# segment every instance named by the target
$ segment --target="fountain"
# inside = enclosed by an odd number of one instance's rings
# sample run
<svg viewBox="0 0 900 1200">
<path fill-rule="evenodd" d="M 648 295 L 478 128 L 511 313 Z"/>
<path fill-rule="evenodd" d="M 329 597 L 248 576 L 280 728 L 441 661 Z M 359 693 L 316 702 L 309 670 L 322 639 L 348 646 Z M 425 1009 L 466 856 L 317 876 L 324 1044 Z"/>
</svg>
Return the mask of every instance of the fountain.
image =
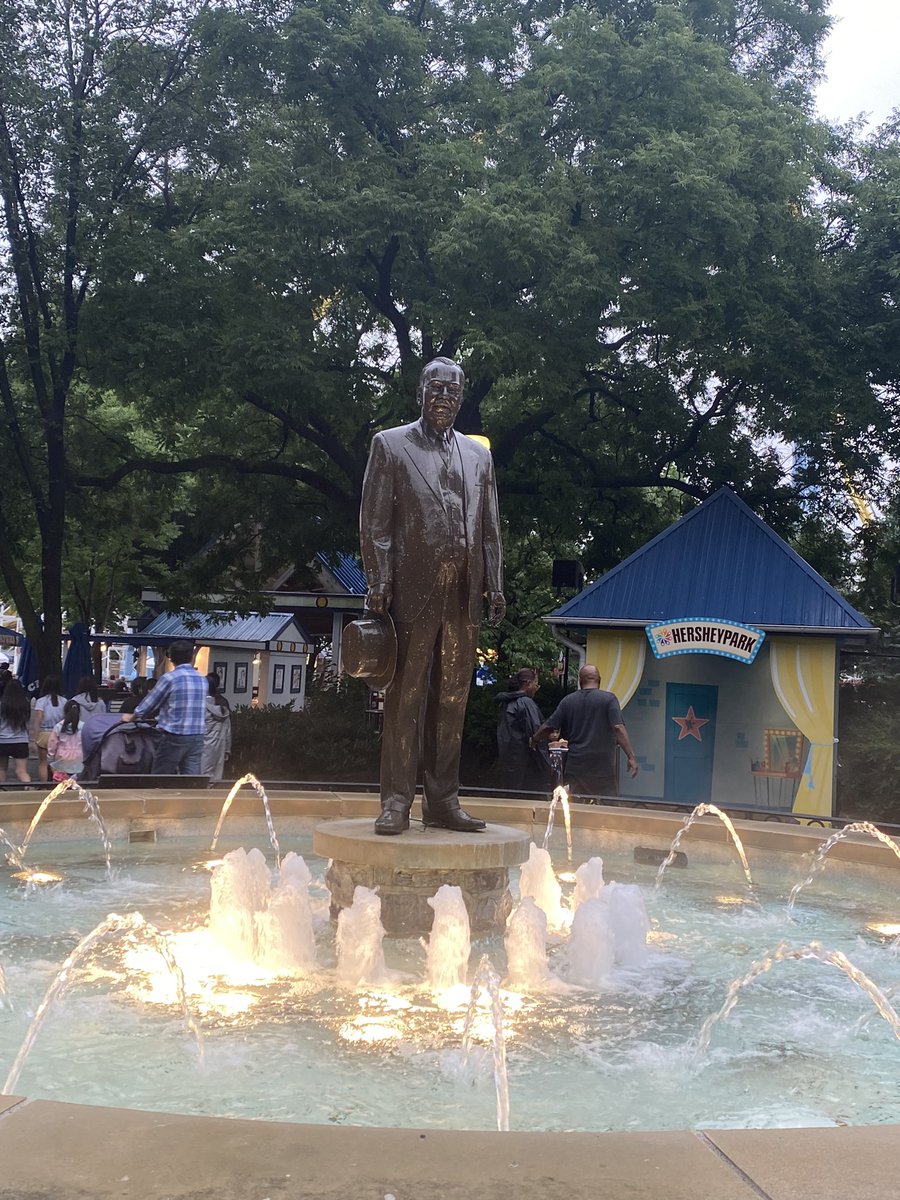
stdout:
<svg viewBox="0 0 900 1200">
<path fill-rule="evenodd" d="M 801 890 L 812 882 L 816 874 L 824 868 L 826 858 L 834 846 L 852 835 L 861 834 L 879 841 L 893 852 L 896 858 L 900 861 L 900 846 L 885 833 L 869 822 L 854 822 L 835 832 L 816 849 L 808 876 L 792 888 L 788 902 L 788 911 L 792 912 L 796 900 Z"/>
<path fill-rule="evenodd" d="M 152 943 L 165 962 L 167 968 L 175 979 L 185 1027 L 195 1036 L 199 1058 L 203 1057 L 203 1037 L 200 1027 L 190 1010 L 185 993 L 183 973 L 174 958 L 166 938 L 156 927 L 145 921 L 140 913 L 132 913 L 125 916 L 111 914 L 79 942 L 63 963 L 53 979 L 37 1009 L 2 1089 L 3 1093 L 8 1095 L 13 1093 L 23 1067 L 51 1007 L 63 994 L 71 981 L 71 973 L 80 963 L 88 958 L 98 944 L 111 934 L 126 935 L 139 935 L 143 939 Z"/>
<path fill-rule="evenodd" d="M 549 808 L 546 828 L 542 845 L 545 850 L 549 848 L 550 841 L 554 825 L 555 810 L 558 806 L 562 806 L 566 836 L 567 855 L 568 861 L 572 861 L 571 813 L 570 809 L 568 789 L 562 785 L 558 785 L 553 792 Z"/>
<path fill-rule="evenodd" d="M 672 842 L 667 856 L 661 864 L 658 870 L 655 883 L 656 888 L 659 888 L 666 870 L 676 857 L 683 839 L 699 818 L 705 815 L 713 815 L 721 821 L 729 835 L 739 857 L 746 880 L 749 892 L 753 895 L 753 882 L 745 850 L 731 819 L 715 805 L 703 803 L 696 806 L 686 818 L 681 828 Z"/>
<path fill-rule="evenodd" d="M 784 927 L 783 873 L 754 869 L 767 911 L 740 903 L 706 872 L 656 892 L 653 875 L 608 833 L 582 829 L 573 852 L 576 869 L 535 845 L 520 872 L 517 902 L 502 931 L 475 932 L 470 898 L 434 868 L 425 905 L 432 920 L 427 938 L 385 938 L 383 896 L 361 884 L 336 913 L 336 939 L 309 888 L 322 888 L 325 866 L 290 850 L 275 870 L 256 846 L 231 850 L 209 873 L 192 869 L 194 851 L 179 858 L 169 838 L 126 855 L 110 881 L 80 864 L 54 892 L 9 890 L 10 916 L 0 915 L 0 952 L 16 1005 L 0 1019 L 0 1061 L 23 1063 L 16 1051 L 32 1011 L 45 1012 L 46 961 L 72 928 L 91 929 L 121 897 L 135 896 L 183 970 L 181 992 L 154 949 L 136 945 L 92 973 L 91 1024 L 104 1033 L 90 1053 L 78 1054 L 76 1000 L 25 1067 L 26 1091 L 39 1096 L 51 1072 L 55 1098 L 105 1095 L 93 1078 L 111 1052 L 127 1062 L 136 1105 L 319 1122 L 391 1123 L 509 1127 L 510 1109 L 517 1128 L 684 1128 L 725 1117 L 739 1127 L 772 1110 L 789 1121 L 884 1121 L 884 1100 L 866 1095 L 866 1081 L 884 1050 L 878 1028 L 842 1058 L 839 1039 L 828 1039 L 836 1077 L 805 1046 L 837 1022 L 851 1028 L 859 1013 L 810 978 L 801 996 L 758 993 L 765 1012 L 750 1055 L 721 1033 L 696 1085 L 686 1068 L 701 1028 L 706 1046 L 725 1010 L 703 1023 L 719 998 L 751 980 L 747 970 L 734 982 L 735 966 L 791 959 L 819 956 L 887 1006 L 897 966 L 886 939 L 860 938 L 867 928 L 886 928 L 883 900 L 855 898 L 866 883 L 836 875 L 833 894 L 850 896 L 844 909 L 833 907 L 811 947 L 770 948 Z M 152 1007 L 185 1020 L 184 1005 L 204 1024 L 208 1065 L 200 1073 L 168 1039 L 134 1037 L 128 1022 Z M 458 1044 L 461 1024 L 473 1069 L 493 1063 L 494 1095 L 463 1092 L 460 1081 L 435 1090 L 433 1073 Z M 468 968 L 472 936 L 493 966 L 478 965 L 473 1016 Z M 323 828 L 293 823 L 286 835 L 304 854 Z M 168 1080 L 159 1100 L 142 1090 L 158 1069 Z M 413 832 L 396 841 L 428 847 L 433 831 Z M 744 1058 L 767 1063 L 743 1085 Z M 252 1075 L 230 1069 L 246 1053 L 253 1062 Z M 505 1071 L 507 1053 L 516 1067 L 511 1098 Z M 804 1100 L 791 1108 L 770 1098 L 796 1094 Z M 391 870 L 392 887 L 402 888 L 402 866 Z M 303 1066 L 304 1088 L 287 1064 Z M 779 1044 L 772 1064 L 767 1036 Z M 25 917 L 27 934 L 11 936 Z M 475 1042 L 491 1047 L 480 1060 Z"/>
<path fill-rule="evenodd" d="M 437 996 L 454 995 L 460 987 L 465 987 L 470 951 L 470 924 L 461 888 L 444 884 L 428 902 L 434 911 L 434 920 L 429 938 L 426 967 L 429 986 Z"/>
<path fill-rule="evenodd" d="M 251 786 L 262 802 L 270 843 L 275 853 L 276 865 L 280 865 L 281 856 L 279 844 L 272 817 L 267 793 L 257 777 L 251 773 L 247 773 L 235 782 L 229 791 L 223 804 L 214 832 L 210 848 L 211 852 L 215 852 L 224 822 L 235 798 L 242 787 Z"/>
<path fill-rule="evenodd" d="M 32 820 L 21 844 L 16 851 L 19 867 L 23 865 L 25 855 L 34 833 L 52 802 L 67 791 L 74 790 L 85 805 L 85 811 L 96 826 L 105 852 L 107 873 L 110 869 L 111 849 L 111 841 L 96 798 L 90 790 L 83 788 L 74 778 L 70 777 L 61 782 L 48 793 L 41 803 Z"/>
</svg>

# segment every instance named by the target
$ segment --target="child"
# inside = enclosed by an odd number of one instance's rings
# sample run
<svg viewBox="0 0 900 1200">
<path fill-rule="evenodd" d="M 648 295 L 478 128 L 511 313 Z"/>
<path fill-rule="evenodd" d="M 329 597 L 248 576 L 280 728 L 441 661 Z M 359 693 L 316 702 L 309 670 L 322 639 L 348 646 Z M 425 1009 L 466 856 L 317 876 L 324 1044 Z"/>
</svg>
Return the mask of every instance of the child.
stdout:
<svg viewBox="0 0 900 1200">
<path fill-rule="evenodd" d="M 61 782 L 76 775 L 83 770 L 83 754 L 81 738 L 81 708 L 77 701 L 69 700 L 64 704 L 63 719 L 55 725 L 50 735 L 47 748 L 48 756 L 53 773 L 52 777 L 54 782 Z"/>
</svg>

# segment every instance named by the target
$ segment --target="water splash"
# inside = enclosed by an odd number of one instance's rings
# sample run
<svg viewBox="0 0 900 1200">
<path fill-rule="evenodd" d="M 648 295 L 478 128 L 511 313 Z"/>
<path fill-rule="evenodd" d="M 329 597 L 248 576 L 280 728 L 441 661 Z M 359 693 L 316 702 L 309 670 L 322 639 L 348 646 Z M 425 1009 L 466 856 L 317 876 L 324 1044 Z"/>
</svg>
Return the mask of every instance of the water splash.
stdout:
<svg viewBox="0 0 900 1200">
<path fill-rule="evenodd" d="M 568 915 L 562 904 L 562 890 L 554 872 L 549 851 L 531 843 L 528 861 L 522 865 L 520 872 L 519 889 L 520 897 L 530 896 L 547 917 L 549 926 L 554 929 L 561 929 L 566 926 Z"/>
<path fill-rule="evenodd" d="M 613 939 L 616 964 L 627 967 L 641 966 L 647 959 L 647 937 L 650 930 L 650 923 L 640 885 L 611 882 L 603 890 L 602 897 L 607 904 L 609 926 Z"/>
<path fill-rule="evenodd" d="M 471 944 L 470 923 L 462 892 L 458 886 L 444 884 L 440 887 L 434 897 L 428 899 L 428 903 L 435 913 L 427 949 L 427 975 L 431 991 L 440 994 L 465 985 L 467 976 Z"/>
<path fill-rule="evenodd" d="M 510 1114 L 509 1091 L 504 1023 L 504 1011 L 499 978 L 488 955 L 483 954 L 474 978 L 462 1033 L 463 1067 L 467 1066 L 474 1039 L 474 1030 L 481 992 L 486 991 L 489 996 L 492 1028 L 492 1057 L 496 1096 L 497 1130 L 508 1133 Z"/>
<path fill-rule="evenodd" d="M 218 820 L 210 847 L 210 852 L 214 852 L 227 814 L 236 796 L 242 787 L 246 785 L 252 787 L 259 797 L 262 803 L 268 830 L 270 843 L 275 853 L 276 859 L 276 865 L 280 866 L 281 860 L 280 848 L 273 821 L 267 794 L 262 784 L 253 774 L 247 773 L 234 783 L 224 801 Z"/>
<path fill-rule="evenodd" d="M 608 906 L 602 897 L 594 897 L 583 902 L 575 912 L 566 954 L 566 975 L 569 982 L 592 989 L 602 985 L 612 969 L 615 959 L 615 946 L 613 933 L 610 927 Z"/>
<path fill-rule="evenodd" d="M 862 834 L 879 841 L 891 850 L 900 861 L 900 846 L 889 836 L 868 821 L 851 823 L 829 836 L 827 840 L 820 845 L 813 857 L 809 875 L 801 882 L 795 885 L 791 891 L 788 902 L 788 913 L 792 912 L 797 897 L 802 889 L 811 883 L 819 871 L 823 869 L 826 857 L 833 847 L 852 834 Z"/>
<path fill-rule="evenodd" d="M 107 872 L 110 872 L 112 844 L 95 795 L 80 785 L 75 779 L 70 777 L 58 784 L 45 796 L 33 818 L 22 843 L 18 850 L 19 866 L 21 866 L 32 837 L 40 822 L 53 800 L 69 790 L 77 791 L 78 797 L 85 803 L 85 811 L 96 826 L 104 848 Z"/>
<path fill-rule="evenodd" d="M 749 890 L 753 894 L 753 882 L 746 854 L 740 838 L 730 818 L 715 805 L 703 803 L 694 808 L 685 820 L 682 827 L 674 838 L 667 856 L 660 866 L 655 881 L 655 888 L 659 888 L 666 869 L 672 863 L 684 837 L 699 818 L 705 815 L 713 815 L 722 822 L 731 838 L 740 859 Z"/>
<path fill-rule="evenodd" d="M 602 857 L 594 856 L 577 868 L 575 872 L 575 887 L 573 895 L 572 904 L 574 911 L 586 900 L 600 896 L 604 888 L 603 867 Z"/>
<path fill-rule="evenodd" d="M 530 896 L 522 898 L 509 918 L 505 940 L 509 986 L 525 990 L 540 989 L 550 981 L 546 944 L 548 924 L 546 915 Z"/>
<path fill-rule="evenodd" d="M 111 934 L 136 936 L 152 943 L 164 960 L 175 982 L 185 1028 L 194 1035 L 201 1061 L 203 1057 L 203 1036 L 199 1025 L 190 1010 L 186 996 L 183 974 L 171 951 L 167 938 L 158 928 L 146 921 L 139 912 L 125 915 L 111 914 L 80 941 L 63 963 L 47 990 L 36 1011 L 3 1087 L 3 1094 L 12 1094 L 28 1056 L 52 1004 L 63 995 L 71 980 L 71 973 L 83 960 L 87 959 L 98 943 Z"/>
<path fill-rule="evenodd" d="M 359 884 L 355 889 L 352 906 L 341 911 L 337 922 L 336 945 L 338 959 L 337 976 L 343 982 L 354 986 L 386 983 L 392 976 L 386 966 L 382 944 L 385 932 L 381 919 L 381 899 L 375 892 Z"/>
<path fill-rule="evenodd" d="M 546 829 L 542 845 L 544 849 L 548 849 L 554 824 L 556 806 L 562 806 L 566 834 L 567 852 L 568 861 L 572 862 L 572 849 L 571 816 L 568 789 L 560 784 L 553 791 L 549 809 Z"/>
<path fill-rule="evenodd" d="M 726 1019 L 736 1004 L 742 989 L 773 967 L 776 963 L 789 960 L 813 959 L 839 969 L 867 995 L 879 1013 L 890 1026 L 895 1036 L 900 1040 L 900 1018 L 890 1003 L 886 995 L 870 978 L 839 951 L 826 949 L 821 943 L 814 941 L 800 947 L 792 947 L 783 942 L 767 955 L 751 964 L 748 970 L 729 984 L 724 1002 L 719 1010 L 706 1019 L 700 1031 L 694 1056 L 695 1067 L 708 1049 L 714 1026 L 720 1021 Z"/>
<path fill-rule="evenodd" d="M 308 890 L 311 874 L 303 858 L 290 851 L 282 863 L 277 884 L 273 887 L 272 874 L 261 851 L 253 847 L 249 852 L 239 848 L 226 854 L 221 863 L 213 869 L 211 880 L 209 931 L 213 939 L 230 956 L 278 973 L 291 973 L 315 966 L 316 955 L 312 916 Z"/>
<path fill-rule="evenodd" d="M 8 1004 L 8 988 L 4 969 L 2 963 L 0 963 L 0 1007 L 2 1007 L 6 1004 Z"/>
<path fill-rule="evenodd" d="M 0 842 L 6 848 L 7 852 L 6 856 L 8 864 L 20 870 L 22 866 L 19 849 L 9 838 L 5 831 L 0 827 Z"/>
</svg>

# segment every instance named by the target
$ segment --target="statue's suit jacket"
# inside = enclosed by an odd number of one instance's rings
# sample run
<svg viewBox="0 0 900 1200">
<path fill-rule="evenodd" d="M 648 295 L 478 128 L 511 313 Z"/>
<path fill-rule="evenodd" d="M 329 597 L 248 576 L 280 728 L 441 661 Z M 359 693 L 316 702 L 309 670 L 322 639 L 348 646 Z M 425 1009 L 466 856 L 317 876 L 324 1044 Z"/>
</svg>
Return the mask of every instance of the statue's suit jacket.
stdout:
<svg viewBox="0 0 900 1200">
<path fill-rule="evenodd" d="M 441 565 L 447 560 L 448 518 L 436 469 L 436 457 L 428 442 L 420 421 L 375 434 L 363 486 L 360 522 L 362 559 L 369 587 L 384 586 L 392 592 L 390 611 L 395 621 L 409 624 L 419 616 L 433 592 Z M 483 615 L 483 599 L 485 592 L 502 592 L 502 555 L 495 479 L 491 454 L 478 443 L 453 430 L 462 470 L 465 533 L 468 559 L 468 620 L 477 627 Z"/>
</svg>

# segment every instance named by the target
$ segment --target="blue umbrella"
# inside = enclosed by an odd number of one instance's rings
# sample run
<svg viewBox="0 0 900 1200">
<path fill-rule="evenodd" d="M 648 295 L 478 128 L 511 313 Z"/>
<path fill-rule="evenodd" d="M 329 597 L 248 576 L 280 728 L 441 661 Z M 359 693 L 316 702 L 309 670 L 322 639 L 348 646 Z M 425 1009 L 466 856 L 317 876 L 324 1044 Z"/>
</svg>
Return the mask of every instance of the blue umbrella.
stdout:
<svg viewBox="0 0 900 1200">
<path fill-rule="evenodd" d="M 71 697 L 77 693 L 80 680 L 84 677 L 93 675 L 93 666 L 88 628 L 84 623 L 78 622 L 71 627 L 69 633 L 69 645 L 62 670 L 62 690 L 64 695 Z"/>
<path fill-rule="evenodd" d="M 16 674 L 22 686 L 26 688 L 39 679 L 39 670 L 37 657 L 29 640 L 25 637 L 21 650 Z"/>
</svg>

